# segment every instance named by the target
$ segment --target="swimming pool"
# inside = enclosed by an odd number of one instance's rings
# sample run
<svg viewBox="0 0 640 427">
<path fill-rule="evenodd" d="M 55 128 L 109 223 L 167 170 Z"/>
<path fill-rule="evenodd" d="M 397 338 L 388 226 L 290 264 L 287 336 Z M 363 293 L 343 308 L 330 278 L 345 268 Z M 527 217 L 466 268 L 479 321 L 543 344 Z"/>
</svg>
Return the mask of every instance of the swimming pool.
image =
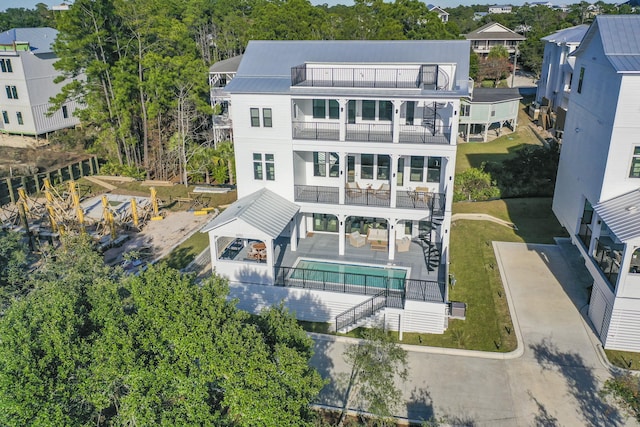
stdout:
<svg viewBox="0 0 640 427">
<path fill-rule="evenodd" d="M 308 259 L 298 259 L 290 274 L 289 279 L 310 281 L 352 286 L 364 286 L 385 289 L 403 289 L 405 281 L 410 271 L 406 268 L 353 263 L 349 264 Z"/>
</svg>

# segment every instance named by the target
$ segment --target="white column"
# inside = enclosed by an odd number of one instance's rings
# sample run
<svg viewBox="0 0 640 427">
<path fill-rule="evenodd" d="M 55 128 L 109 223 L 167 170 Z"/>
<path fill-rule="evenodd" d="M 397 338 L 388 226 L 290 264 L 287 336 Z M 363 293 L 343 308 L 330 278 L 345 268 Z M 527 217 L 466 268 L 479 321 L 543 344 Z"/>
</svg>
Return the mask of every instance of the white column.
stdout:
<svg viewBox="0 0 640 427">
<path fill-rule="evenodd" d="M 345 254 L 345 244 L 346 236 L 345 232 L 346 228 L 346 215 L 338 215 L 339 233 L 339 255 L 342 256 Z"/>
<path fill-rule="evenodd" d="M 307 230 L 307 225 L 306 220 L 307 222 L 306 214 L 300 213 L 298 214 L 299 218 L 299 229 L 300 237 L 302 238 L 306 238 Z"/>
<path fill-rule="evenodd" d="M 404 316 L 402 314 L 398 314 L 398 325 L 399 341 L 402 341 L 403 339 L 404 320 Z"/>
<path fill-rule="evenodd" d="M 390 207 L 395 209 L 396 205 L 397 183 L 397 175 L 398 163 L 399 155 L 395 154 L 391 154 L 391 162 L 390 166 L 391 170 L 390 194 Z"/>
<path fill-rule="evenodd" d="M 292 252 L 298 251 L 297 250 L 298 232 L 298 214 L 295 214 L 290 223 L 290 248 Z"/>
<path fill-rule="evenodd" d="M 338 152 L 339 160 L 339 178 L 340 176 L 339 183 L 340 183 L 339 190 L 339 204 L 344 206 L 345 202 L 345 191 L 347 179 L 347 156 L 345 152 Z"/>
<path fill-rule="evenodd" d="M 388 223 L 388 260 L 394 260 L 395 256 L 395 239 L 397 223 L 397 220 L 392 218 L 393 219 L 387 219 Z"/>
<path fill-rule="evenodd" d="M 346 126 L 348 118 L 348 110 L 347 106 L 348 100 L 344 99 L 338 99 L 339 107 L 340 108 L 339 115 L 339 141 L 345 141 L 346 137 Z"/>
<path fill-rule="evenodd" d="M 212 271 L 216 271 L 215 270 L 217 263 L 217 251 L 216 249 L 217 245 L 216 240 L 216 236 L 211 232 L 209 232 L 210 252 L 211 259 L 212 263 Z"/>
<path fill-rule="evenodd" d="M 266 263 L 269 267 L 268 271 L 269 277 L 269 284 L 272 285 L 275 283 L 274 260 L 274 245 L 275 239 L 267 239 L 266 243 L 267 257 Z"/>
<path fill-rule="evenodd" d="M 392 132 L 392 143 L 399 143 L 399 134 L 400 116 L 401 100 L 392 100 L 393 107 L 393 111 Z"/>
</svg>

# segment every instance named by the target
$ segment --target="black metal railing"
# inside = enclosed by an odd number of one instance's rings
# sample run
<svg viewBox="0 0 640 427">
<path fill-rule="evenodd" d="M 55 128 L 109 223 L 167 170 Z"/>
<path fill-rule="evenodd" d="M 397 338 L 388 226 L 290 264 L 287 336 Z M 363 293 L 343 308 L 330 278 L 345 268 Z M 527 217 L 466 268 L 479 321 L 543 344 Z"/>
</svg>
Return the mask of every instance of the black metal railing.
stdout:
<svg viewBox="0 0 640 427">
<path fill-rule="evenodd" d="M 583 222 L 583 219 L 581 219 L 579 228 L 578 232 L 578 236 L 580 240 L 584 245 L 587 252 L 589 249 L 592 233 L 590 222 L 589 223 Z"/>
<path fill-rule="evenodd" d="M 350 141 L 383 142 L 393 142 L 393 128 L 391 123 L 387 124 L 381 124 L 377 123 L 375 124 L 347 124 L 345 140 Z"/>
<path fill-rule="evenodd" d="M 293 287 L 326 291 L 364 295 L 376 295 L 383 290 L 389 291 L 389 295 L 394 295 L 394 304 L 398 305 L 398 300 L 403 301 L 405 297 L 412 300 L 434 302 L 444 302 L 445 294 L 445 283 L 443 282 L 414 279 L 394 278 L 362 274 L 324 271 L 292 267 L 275 267 L 275 286 Z"/>
<path fill-rule="evenodd" d="M 345 204 L 350 205 L 362 205 L 366 206 L 389 207 L 390 205 L 390 196 L 391 194 L 390 190 L 364 189 L 359 189 L 347 188 L 345 191 Z"/>
<path fill-rule="evenodd" d="M 339 140 L 339 123 L 308 122 L 298 121 L 292 122 L 293 135 L 293 139 L 324 140 L 332 140 L 336 141 Z"/>
<path fill-rule="evenodd" d="M 440 193 L 424 192 L 413 190 L 407 191 L 398 191 L 396 195 L 396 207 L 400 208 L 423 209 L 429 209 L 433 216 L 443 216 L 445 211 L 445 193 Z"/>
<path fill-rule="evenodd" d="M 300 185 L 294 185 L 294 200 L 297 202 L 303 202 L 320 203 L 335 204 L 339 204 L 339 188 L 335 187 L 301 185 Z"/>
<path fill-rule="evenodd" d="M 399 125 L 399 142 L 402 143 L 449 144 L 450 142 L 451 126 L 427 124 L 428 125 Z"/>
<path fill-rule="evenodd" d="M 433 69 L 425 74 L 415 67 L 411 68 L 397 68 L 343 67 L 338 68 L 320 67 L 309 67 L 305 64 L 291 68 L 291 86 L 330 87 L 352 87 L 375 88 L 420 88 L 423 83 L 422 78 L 426 77 L 433 78 Z"/>
<path fill-rule="evenodd" d="M 343 312 L 336 316 L 335 323 L 336 321 L 336 332 L 346 327 L 354 324 L 362 319 L 370 316 L 382 309 L 386 307 L 387 292 L 385 289 L 371 298 L 359 304 L 354 307 Z"/>
</svg>

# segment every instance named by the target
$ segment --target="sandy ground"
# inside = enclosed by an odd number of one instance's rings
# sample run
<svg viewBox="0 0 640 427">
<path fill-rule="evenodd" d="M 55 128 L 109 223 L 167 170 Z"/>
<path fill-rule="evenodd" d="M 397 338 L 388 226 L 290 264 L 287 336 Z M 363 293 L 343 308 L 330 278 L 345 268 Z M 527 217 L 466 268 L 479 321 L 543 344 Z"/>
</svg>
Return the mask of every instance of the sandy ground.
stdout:
<svg viewBox="0 0 640 427">
<path fill-rule="evenodd" d="M 174 248 L 203 227 L 209 221 L 213 218 L 212 214 L 199 216 L 195 216 L 194 212 L 185 211 L 183 212 L 168 212 L 166 217 L 162 220 L 156 221 L 149 221 L 144 227 L 141 232 L 131 234 L 131 238 L 122 246 L 118 248 L 112 248 L 105 252 L 105 262 L 112 264 L 119 262 L 123 260 L 123 255 L 131 251 L 138 251 L 149 255 L 149 259 L 156 260 L 168 254 Z"/>
</svg>

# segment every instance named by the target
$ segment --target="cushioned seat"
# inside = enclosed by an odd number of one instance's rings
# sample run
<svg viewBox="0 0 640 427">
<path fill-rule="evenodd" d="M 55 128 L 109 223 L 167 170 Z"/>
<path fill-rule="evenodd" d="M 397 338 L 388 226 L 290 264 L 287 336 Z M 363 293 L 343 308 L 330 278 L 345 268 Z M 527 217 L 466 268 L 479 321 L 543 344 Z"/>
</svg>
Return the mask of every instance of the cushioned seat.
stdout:
<svg viewBox="0 0 640 427">
<path fill-rule="evenodd" d="M 354 231 L 348 235 L 349 237 L 349 242 L 351 246 L 356 247 L 361 247 L 365 245 L 366 243 L 366 238 L 363 234 L 362 236 L 358 231 Z"/>
</svg>

